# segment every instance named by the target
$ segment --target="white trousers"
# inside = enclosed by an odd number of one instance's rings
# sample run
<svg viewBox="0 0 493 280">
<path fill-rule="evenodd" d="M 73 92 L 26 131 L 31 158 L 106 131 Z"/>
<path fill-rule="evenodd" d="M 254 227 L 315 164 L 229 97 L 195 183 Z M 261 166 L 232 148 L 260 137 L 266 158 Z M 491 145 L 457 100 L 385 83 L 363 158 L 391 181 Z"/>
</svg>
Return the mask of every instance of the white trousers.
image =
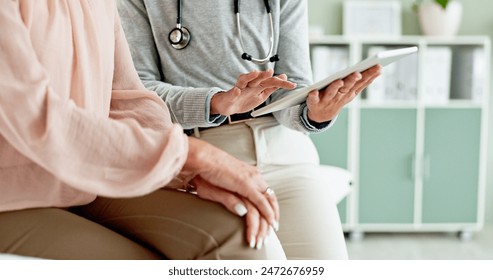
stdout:
<svg viewBox="0 0 493 280">
<path fill-rule="evenodd" d="M 347 251 L 340 219 L 336 205 L 331 198 L 328 190 L 330 182 L 322 181 L 318 173 L 319 158 L 315 148 L 311 140 L 307 135 L 287 128 L 281 125 L 272 117 L 263 117 L 241 123 L 221 126 L 200 131 L 195 136 L 216 146 L 245 162 L 258 167 L 268 184 L 276 193 L 280 206 L 280 227 L 277 233 L 288 259 L 348 259 Z"/>
</svg>

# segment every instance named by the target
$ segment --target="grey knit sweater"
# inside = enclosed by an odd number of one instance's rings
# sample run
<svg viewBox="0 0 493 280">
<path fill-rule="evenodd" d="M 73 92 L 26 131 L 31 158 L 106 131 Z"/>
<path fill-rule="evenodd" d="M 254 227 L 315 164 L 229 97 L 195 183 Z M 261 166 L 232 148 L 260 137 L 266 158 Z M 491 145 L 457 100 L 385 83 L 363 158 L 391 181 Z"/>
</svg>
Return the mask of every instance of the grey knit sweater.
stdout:
<svg viewBox="0 0 493 280">
<path fill-rule="evenodd" d="M 311 83 L 311 68 L 309 58 L 309 50 L 306 0 L 270 0 L 274 24 L 274 53 L 279 55 L 280 61 L 263 66 L 259 66 L 241 59 L 242 51 L 237 30 L 233 0 L 182 0 L 182 25 L 191 31 L 191 42 L 184 50 L 173 49 L 168 40 L 168 33 L 176 26 L 177 8 L 177 0 L 118 0 L 118 8 L 137 71 L 145 86 L 149 89 L 157 92 L 168 105 L 174 120 L 186 128 L 217 126 L 225 120 L 225 116 L 209 116 L 211 96 L 220 91 L 229 90 L 235 83 L 239 75 L 254 70 L 264 70 L 268 67 L 274 68 L 276 74 L 287 73 L 288 79 L 303 87 Z M 240 12 L 242 33 L 246 51 L 254 57 L 265 57 L 269 48 L 270 25 L 263 1 L 259 0 L 240 1 Z M 275 118 L 285 126 L 302 132 L 316 132 L 327 129 L 329 124 L 317 128 L 308 123 L 306 103 L 274 113 Z M 288 92 L 280 90 L 273 94 L 268 102 L 276 100 Z"/>
</svg>

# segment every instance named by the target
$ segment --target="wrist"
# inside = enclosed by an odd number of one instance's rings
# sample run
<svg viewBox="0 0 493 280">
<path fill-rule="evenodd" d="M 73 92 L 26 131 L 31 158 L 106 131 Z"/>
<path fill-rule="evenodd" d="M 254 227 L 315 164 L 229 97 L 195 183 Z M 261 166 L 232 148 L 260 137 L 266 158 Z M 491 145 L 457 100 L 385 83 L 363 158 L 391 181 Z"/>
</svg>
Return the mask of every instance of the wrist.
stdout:
<svg viewBox="0 0 493 280">
<path fill-rule="evenodd" d="M 307 120 L 312 124 L 320 124 L 324 122 L 324 121 L 318 118 L 312 114 L 310 110 L 308 110 L 308 112 L 306 116 L 307 116 Z"/>
<path fill-rule="evenodd" d="M 322 112 L 324 113 L 320 115 L 314 114 L 308 107 L 307 110 L 306 116 L 308 121 L 313 124 L 318 125 L 322 125 L 325 123 L 330 122 L 336 115 L 337 117 L 337 113 L 333 114 L 325 112 Z"/>
<path fill-rule="evenodd" d="M 210 104 L 210 114 L 213 115 L 221 115 L 228 116 L 223 108 L 223 98 L 226 92 L 218 92 L 212 96 Z"/>
<path fill-rule="evenodd" d="M 205 143 L 199 140 L 192 137 L 189 137 L 188 146 L 188 153 L 186 161 L 182 169 L 182 172 L 189 172 L 196 171 L 200 172 L 201 166 L 202 168 L 202 163 L 205 156 L 204 153 L 204 147 Z"/>
</svg>

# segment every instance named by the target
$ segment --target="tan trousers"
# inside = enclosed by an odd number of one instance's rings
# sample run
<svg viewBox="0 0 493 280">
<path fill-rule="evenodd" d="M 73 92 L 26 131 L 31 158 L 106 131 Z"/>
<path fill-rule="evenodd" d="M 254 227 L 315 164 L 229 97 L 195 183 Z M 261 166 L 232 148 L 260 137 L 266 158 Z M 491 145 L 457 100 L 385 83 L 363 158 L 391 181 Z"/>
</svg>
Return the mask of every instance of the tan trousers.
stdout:
<svg viewBox="0 0 493 280">
<path fill-rule="evenodd" d="M 92 203 L 85 206 L 73 208 L 68 211 L 60 209 L 33 209 L 0 213 L 0 252 L 51 259 L 235 259 L 286 259 L 277 237 L 273 236 L 261 250 L 250 249 L 246 242 L 244 220 L 232 214 L 220 205 L 203 200 L 194 195 L 172 190 L 163 189 L 143 197 L 128 199 L 114 199 L 98 198 Z"/>
<path fill-rule="evenodd" d="M 328 191 L 331 183 L 320 180 L 318 173 L 319 160 L 315 147 L 307 135 L 287 128 L 278 124 L 274 117 L 263 117 L 246 122 L 230 125 L 225 125 L 200 131 L 194 135 L 224 150 L 241 160 L 258 167 L 269 185 L 276 193 L 280 206 L 280 229 L 277 233 L 288 259 L 348 259 L 344 236 L 337 208 Z"/>
</svg>

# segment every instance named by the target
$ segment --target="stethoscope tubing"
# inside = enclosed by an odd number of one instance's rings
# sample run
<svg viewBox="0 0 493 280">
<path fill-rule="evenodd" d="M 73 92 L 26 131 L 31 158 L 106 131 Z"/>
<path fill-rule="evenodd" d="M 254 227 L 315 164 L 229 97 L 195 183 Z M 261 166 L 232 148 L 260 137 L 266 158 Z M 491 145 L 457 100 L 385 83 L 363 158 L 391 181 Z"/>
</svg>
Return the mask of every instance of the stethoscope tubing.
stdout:
<svg viewBox="0 0 493 280">
<path fill-rule="evenodd" d="M 270 34 L 269 41 L 270 45 L 269 50 L 265 58 L 255 58 L 251 57 L 248 59 L 257 64 L 265 64 L 272 61 L 269 60 L 272 56 L 274 45 L 274 34 L 273 36 L 274 30 L 272 14 L 269 11 L 268 16 L 269 14 L 270 28 Z M 240 17 L 239 13 L 236 13 L 236 17 L 238 34 L 243 53 L 245 53 L 246 55 L 245 48 L 242 37 L 241 28 Z"/>
<path fill-rule="evenodd" d="M 234 0 L 234 12 L 236 16 L 237 30 L 240 42 L 241 47 L 243 52 L 241 57 L 244 59 L 260 65 L 266 64 L 270 62 L 274 62 L 279 60 L 277 56 L 278 55 L 272 56 L 274 48 L 274 28 L 273 19 L 270 6 L 268 0 L 264 0 L 265 7 L 269 18 L 270 32 L 269 42 L 270 44 L 269 49 L 267 55 L 263 58 L 254 58 L 245 51 L 245 45 L 242 36 L 241 28 L 240 11 L 239 0 Z M 182 0 L 177 0 L 177 18 L 176 27 L 170 32 L 169 36 L 169 40 L 173 48 L 180 50 L 185 48 L 188 44 L 191 39 L 191 35 L 189 30 L 182 26 Z M 180 39 L 178 41 L 174 41 L 172 37 L 177 35 L 177 32 L 180 36 Z"/>
</svg>

